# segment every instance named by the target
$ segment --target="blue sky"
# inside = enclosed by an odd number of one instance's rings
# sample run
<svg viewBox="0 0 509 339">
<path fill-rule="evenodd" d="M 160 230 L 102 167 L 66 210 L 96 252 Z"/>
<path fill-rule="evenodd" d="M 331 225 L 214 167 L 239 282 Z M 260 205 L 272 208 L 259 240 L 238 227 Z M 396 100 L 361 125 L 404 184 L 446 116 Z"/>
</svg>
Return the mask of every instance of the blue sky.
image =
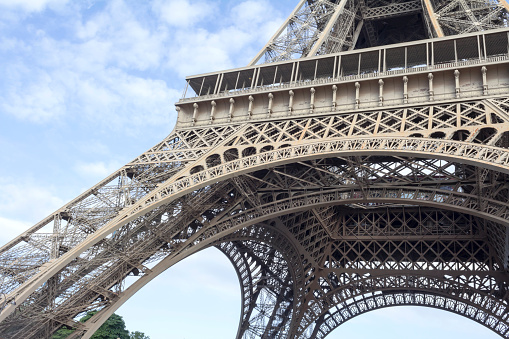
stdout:
<svg viewBox="0 0 509 339">
<path fill-rule="evenodd" d="M 89 0 L 0 0 L 0 169 L 0 243 L 4 243 L 158 142 L 172 131 L 176 117 L 174 106 L 184 87 L 184 76 L 246 65 L 265 43 L 298 2 L 297 0 L 257 1 L 154 0 L 150 1 L 126 0 L 99 1 Z M 155 339 L 234 338 L 240 310 L 240 291 L 236 275 L 227 259 L 212 248 L 185 260 L 164 273 L 129 301 L 117 312 L 125 318 L 129 330 L 141 330 Z M 473 322 L 445 312 L 421 308 L 400 308 L 378 311 L 356 318 L 334 332 L 329 338 L 408 338 L 412 332 L 412 338 L 497 338 L 494 334 Z"/>
</svg>

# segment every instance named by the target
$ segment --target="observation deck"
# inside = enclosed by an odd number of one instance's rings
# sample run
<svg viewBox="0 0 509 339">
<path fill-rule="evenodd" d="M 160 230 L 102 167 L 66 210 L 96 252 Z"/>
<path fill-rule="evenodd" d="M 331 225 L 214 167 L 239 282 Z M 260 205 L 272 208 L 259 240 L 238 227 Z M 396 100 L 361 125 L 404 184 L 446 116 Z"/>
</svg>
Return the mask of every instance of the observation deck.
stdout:
<svg viewBox="0 0 509 339">
<path fill-rule="evenodd" d="M 183 97 L 176 105 L 178 113 L 177 129 L 210 124 L 240 123 L 251 120 L 279 119 L 296 116 L 328 114 L 332 111 L 340 113 L 358 110 L 367 110 L 428 103 L 489 96 L 509 94 L 509 28 L 390 45 L 273 63 L 258 65 L 186 77 L 187 84 Z"/>
</svg>

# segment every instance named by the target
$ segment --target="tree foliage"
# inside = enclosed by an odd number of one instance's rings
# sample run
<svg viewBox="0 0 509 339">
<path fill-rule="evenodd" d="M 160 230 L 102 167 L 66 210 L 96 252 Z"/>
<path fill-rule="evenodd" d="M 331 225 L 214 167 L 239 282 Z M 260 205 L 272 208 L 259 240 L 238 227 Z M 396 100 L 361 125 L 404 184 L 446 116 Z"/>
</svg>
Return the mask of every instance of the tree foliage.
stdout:
<svg viewBox="0 0 509 339">
<path fill-rule="evenodd" d="M 150 339 L 150 337 L 145 335 L 143 332 L 135 331 L 130 333 L 130 339 Z"/>
<path fill-rule="evenodd" d="M 91 339 L 118 339 L 116 338 L 125 339 L 151 339 L 142 332 L 137 331 L 130 333 L 126 328 L 125 322 L 122 317 L 116 314 L 112 314 L 103 324 L 91 337 Z M 74 332 L 74 329 L 71 329 L 63 325 L 52 337 L 52 339 L 63 339 L 67 337 Z M 85 322 L 91 318 L 97 312 L 88 312 L 85 316 L 80 319 L 80 322 Z"/>
<path fill-rule="evenodd" d="M 52 339 L 64 339 L 74 332 L 74 330 L 72 329 L 70 329 L 65 326 L 61 328 L 58 331 L 53 334 Z"/>
</svg>

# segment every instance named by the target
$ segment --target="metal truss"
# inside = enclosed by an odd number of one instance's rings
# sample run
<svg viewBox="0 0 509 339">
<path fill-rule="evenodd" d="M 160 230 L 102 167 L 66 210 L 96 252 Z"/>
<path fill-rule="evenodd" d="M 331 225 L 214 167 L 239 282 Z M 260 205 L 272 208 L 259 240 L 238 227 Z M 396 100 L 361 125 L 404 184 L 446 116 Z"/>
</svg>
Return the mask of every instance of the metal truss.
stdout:
<svg viewBox="0 0 509 339">
<path fill-rule="evenodd" d="M 505 1 L 456 0 L 450 1 L 416 0 L 361 0 L 357 1 L 353 0 L 302 0 L 294 11 L 277 32 L 252 61 L 251 65 L 259 63 L 267 63 L 339 52 L 356 48 L 370 47 L 414 40 L 493 29 L 507 26 L 508 6 Z"/>
<path fill-rule="evenodd" d="M 507 17 L 507 3 L 504 1 L 479 1 L 455 0 L 453 1 L 434 1 L 434 15 L 440 26 L 441 33 L 447 35 L 452 35 L 497 28 L 505 24 Z"/>
<path fill-rule="evenodd" d="M 344 289 L 346 285 L 333 283 L 344 273 L 353 276 L 405 276 L 414 279 L 438 279 L 410 294 L 437 304 L 446 293 L 441 287 L 443 276 L 477 275 L 496 280 L 498 288 L 505 284 L 508 259 L 506 236 L 509 213 L 507 176 L 509 172 L 507 125 L 508 98 L 493 98 L 476 101 L 294 119 L 192 129 L 178 130 L 161 143 L 3 248 L 1 254 L 2 289 L 8 296 L 8 305 L 1 314 L 0 333 L 6 337 L 43 337 L 64 325 L 77 328 L 76 336 L 89 334 L 136 291 L 172 264 L 207 246 L 219 246 L 237 268 L 244 292 L 239 338 L 325 336 L 334 327 L 326 314 L 333 305 L 322 301 L 337 288 Z M 390 295 L 382 290 L 384 304 L 373 294 L 365 297 L 383 306 L 402 296 L 396 285 Z M 81 324 L 74 319 L 88 310 L 100 310 L 94 324 Z M 459 305 L 467 302 L 466 297 L 451 298 Z M 492 289 L 482 293 L 492 297 L 497 293 Z M 355 301 L 350 308 L 360 307 Z"/>
<path fill-rule="evenodd" d="M 267 225 L 256 225 L 256 226 L 238 231 L 224 239 L 216 246 L 228 256 L 237 271 L 243 292 L 242 298 L 243 306 L 239 329 L 238 338 L 258 338 L 262 337 L 275 338 L 283 338 L 287 337 L 291 328 L 295 304 L 294 286 L 301 283 L 294 280 L 296 276 L 302 277 L 302 273 L 294 270 L 288 264 L 289 260 L 293 261 L 298 257 L 298 253 L 289 243 L 284 234 Z M 232 239 L 236 241 L 224 242 Z"/>
<path fill-rule="evenodd" d="M 200 77 L 198 94 L 205 83 L 216 95 L 232 81 L 252 77 L 249 91 L 233 94 L 221 103 L 219 96 L 181 104 L 177 128 L 167 138 L 0 249 L 0 291 L 6 295 L 0 315 L 0 338 L 47 338 L 63 325 L 77 329 L 70 338 L 89 338 L 112 313 L 159 274 L 181 260 L 205 248 L 215 246 L 229 258 L 237 272 L 242 289 L 242 307 L 237 338 L 323 338 L 347 320 L 371 310 L 398 305 L 421 305 L 447 310 L 475 320 L 504 337 L 509 337 L 508 309 L 509 219 L 509 98 L 505 90 L 507 69 L 506 50 L 497 47 L 507 33 L 500 29 L 493 38 L 469 34 L 466 41 L 444 40 L 450 55 L 441 59 L 439 55 L 407 65 L 407 58 L 441 49 L 431 39 L 410 54 L 405 47 L 397 50 L 399 59 L 382 78 L 369 83 L 375 68 L 363 75 L 361 55 L 354 55 L 357 78 L 368 91 L 361 96 L 361 83 L 333 77 L 337 84 L 322 83 L 317 88 L 318 59 L 300 68 L 309 73 L 298 82 L 287 82 L 284 92 L 265 93 L 257 84 L 260 73 L 275 80 L 279 67 L 268 73 L 258 69 Z M 303 1 L 255 61 L 263 56 L 272 61 L 416 39 L 488 29 L 505 25 L 506 10 L 502 2 L 450 1 Z M 402 95 L 395 106 L 383 98 L 383 85 Z M 379 49 L 370 62 L 381 72 L 387 51 Z M 338 87 L 343 95 L 356 100 L 346 109 L 337 109 Z M 300 66 L 279 64 L 286 78 L 298 79 L 294 68 Z M 91 320 L 81 324 L 77 319 L 90 310 L 98 311 Z M 401 65 L 416 72 L 395 81 Z M 376 106 L 367 106 L 360 98 L 375 96 Z M 340 56 L 325 62 L 335 71 Z M 408 86 L 425 96 L 408 97 Z M 435 89 L 453 90 L 440 96 L 432 90 L 435 76 Z M 252 119 L 255 91 L 259 114 Z M 409 28 L 396 34 L 404 17 Z M 478 52 L 487 40 L 492 51 Z M 462 88 L 477 88 L 467 96 Z M 210 121 L 199 120 L 209 113 Z M 210 115 L 204 102 L 210 101 Z M 434 75 L 425 67 L 435 67 Z"/>
<path fill-rule="evenodd" d="M 359 2 L 352 0 L 333 1 L 325 0 L 308 1 L 302 0 L 292 14 L 264 48 L 253 60 L 250 64 L 255 64 L 263 57 L 269 62 L 273 62 L 303 57 L 310 55 L 315 55 L 322 46 L 329 46 L 329 52 L 338 51 L 349 48 L 354 49 L 358 33 L 356 33 L 359 23 L 360 6 Z"/>
</svg>

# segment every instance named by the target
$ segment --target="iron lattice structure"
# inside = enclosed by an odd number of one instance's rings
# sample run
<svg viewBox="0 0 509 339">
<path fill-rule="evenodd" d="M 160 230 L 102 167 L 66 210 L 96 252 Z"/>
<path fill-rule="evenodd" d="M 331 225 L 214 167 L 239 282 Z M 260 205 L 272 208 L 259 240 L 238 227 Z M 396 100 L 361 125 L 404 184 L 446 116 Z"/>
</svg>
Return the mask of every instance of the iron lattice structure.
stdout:
<svg viewBox="0 0 509 339">
<path fill-rule="evenodd" d="M 348 319 L 372 310 L 399 305 L 420 305 L 447 310 L 467 317 L 509 338 L 509 71 L 509 34 L 506 2 L 470 0 L 432 1 L 311 0 L 302 2 L 248 67 L 189 77 L 188 86 L 196 95 L 177 102 L 178 120 L 175 130 L 164 140 L 0 249 L 0 288 L 5 298 L 0 316 L 0 336 L 4 338 L 46 338 L 63 325 L 77 329 L 71 336 L 88 338 L 117 309 L 137 291 L 175 263 L 207 247 L 216 246 L 230 259 L 238 274 L 242 292 L 242 310 L 237 338 L 323 338 Z M 84 324 L 75 320 L 90 309 L 100 311 Z"/>
</svg>

